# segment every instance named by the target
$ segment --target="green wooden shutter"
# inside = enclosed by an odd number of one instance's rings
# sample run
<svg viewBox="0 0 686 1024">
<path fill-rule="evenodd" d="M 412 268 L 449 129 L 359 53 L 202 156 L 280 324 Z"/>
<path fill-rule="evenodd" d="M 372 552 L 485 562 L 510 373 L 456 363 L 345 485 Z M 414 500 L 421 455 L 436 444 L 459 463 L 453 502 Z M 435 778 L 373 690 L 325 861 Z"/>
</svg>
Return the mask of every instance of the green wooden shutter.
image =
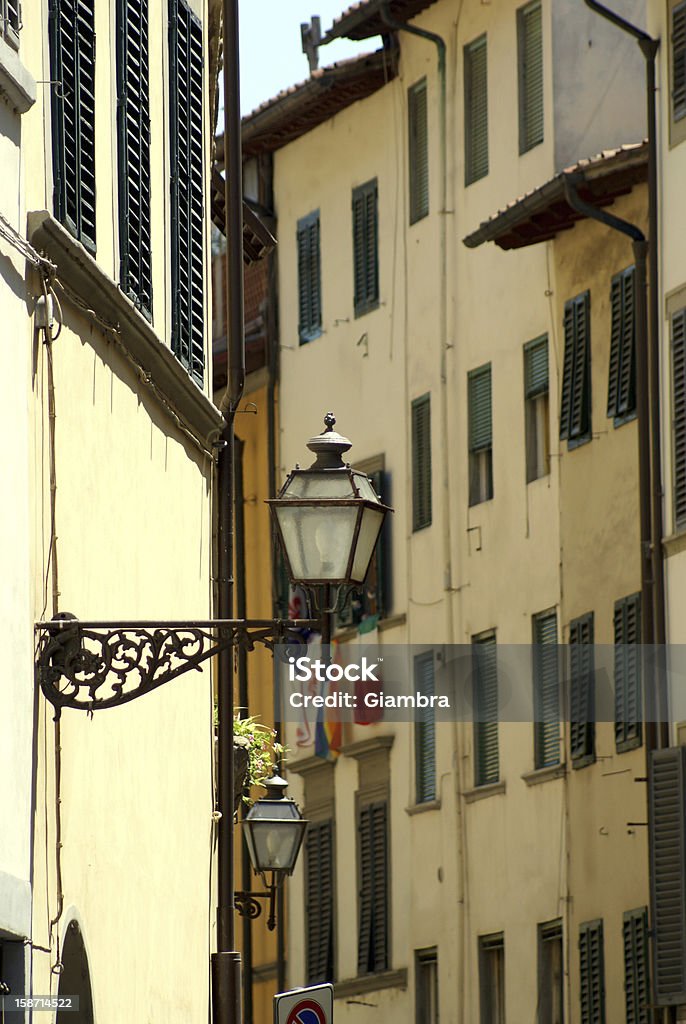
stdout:
<svg viewBox="0 0 686 1024">
<path fill-rule="evenodd" d="M 580 994 L 581 1024 L 605 1024 L 605 1002 L 603 924 L 601 920 L 590 922 L 580 925 L 579 942 L 580 972 Z"/>
<path fill-rule="evenodd" d="M 315 211 L 298 221 L 297 230 L 298 280 L 299 306 L 299 333 L 300 345 L 312 340 L 321 334 L 322 317 L 321 305 L 320 228 L 319 211 Z"/>
<path fill-rule="evenodd" d="M 541 768 L 560 763 L 559 724 L 560 717 L 557 625 L 557 614 L 553 612 L 535 616 L 533 624 L 534 724 L 534 752 L 535 768 Z"/>
<path fill-rule="evenodd" d="M 465 184 L 468 185 L 486 176 L 489 168 L 488 137 L 487 55 L 487 38 L 485 34 L 464 48 L 464 64 L 465 130 Z"/>
<path fill-rule="evenodd" d="M 634 594 L 615 603 L 614 616 L 614 632 L 615 718 L 615 739 L 617 752 L 621 752 L 641 745 L 641 731 L 642 716 L 641 651 L 640 594 Z"/>
<path fill-rule="evenodd" d="M 686 308 L 672 316 L 671 325 L 673 408 L 673 456 L 674 462 L 673 475 L 675 527 L 680 528 L 686 525 Z"/>
<path fill-rule="evenodd" d="M 631 267 L 612 278 L 611 287 L 611 312 L 612 316 L 607 415 L 617 418 L 634 414 L 636 406 L 635 388 L 636 370 L 635 336 L 636 332 L 635 311 L 635 268 Z"/>
<path fill-rule="evenodd" d="M 149 97 L 148 0 L 117 0 L 116 11 L 117 31 L 117 111 L 119 199 L 120 279 L 122 290 L 150 317 L 152 312 L 152 275 L 150 201 L 150 120 Z"/>
<path fill-rule="evenodd" d="M 492 407 L 491 364 L 468 373 L 469 450 L 473 452 L 492 448 Z"/>
<path fill-rule="evenodd" d="M 413 532 L 431 525 L 432 519 L 432 507 L 431 436 L 430 395 L 426 394 L 412 403 L 412 472 Z"/>
<path fill-rule="evenodd" d="M 565 302 L 563 326 L 565 343 L 564 347 L 563 376 L 560 413 L 560 440 L 569 440 L 570 414 L 572 399 L 575 336 L 574 331 L 575 319 L 573 301 Z"/>
<path fill-rule="evenodd" d="M 93 0 L 49 0 L 49 31 L 51 66 L 52 114 L 52 138 L 55 216 L 93 254 L 96 247 L 95 125 L 95 40 Z"/>
<path fill-rule="evenodd" d="M 355 316 L 359 316 L 377 307 L 379 298 L 378 279 L 378 193 L 377 179 L 354 189 L 352 197 L 354 269 L 354 304 Z"/>
<path fill-rule="evenodd" d="M 570 666 L 570 749 L 573 766 L 579 768 L 595 760 L 595 704 L 594 681 L 594 627 L 593 612 L 570 622 L 569 644 Z"/>
<path fill-rule="evenodd" d="M 657 1005 L 686 1004 L 686 746 L 651 751 L 650 759 L 649 782 L 649 838 L 651 893 L 651 917 L 653 933 L 653 972 Z"/>
<path fill-rule="evenodd" d="M 497 655 L 496 640 L 493 634 L 482 637 L 473 638 L 473 669 L 474 689 L 473 704 L 475 711 L 474 733 L 475 749 L 475 786 L 492 784 L 499 780 Z"/>
<path fill-rule="evenodd" d="M 529 399 L 548 392 L 549 386 L 548 340 L 547 335 L 527 343 L 524 348 L 525 372 L 525 398 Z"/>
<path fill-rule="evenodd" d="M 587 292 L 565 303 L 564 320 L 565 346 L 560 423 L 560 439 L 567 439 L 569 443 L 587 440 L 591 432 L 590 357 L 590 296 Z"/>
<path fill-rule="evenodd" d="M 307 984 L 332 983 L 334 979 L 334 898 L 335 886 L 333 852 L 333 821 L 327 820 L 320 822 L 311 822 L 308 827 L 305 846 L 305 875 L 306 921 Z"/>
<path fill-rule="evenodd" d="M 366 974 L 386 970 L 388 966 L 388 863 L 387 806 L 384 800 L 361 807 L 358 814 L 359 865 L 360 877 L 358 952 L 358 974 Z"/>
<path fill-rule="evenodd" d="M 686 3 L 681 3 L 673 8 L 672 13 L 671 36 L 672 77 L 673 81 L 672 100 L 672 116 L 674 121 L 680 120 L 686 116 Z"/>
<path fill-rule="evenodd" d="M 410 225 L 428 215 L 429 209 L 428 125 L 427 98 L 427 86 L 426 77 L 408 89 L 409 183 Z"/>
<path fill-rule="evenodd" d="M 523 154 L 542 142 L 544 137 L 544 109 L 542 17 L 540 0 L 517 11 L 518 37 L 519 79 L 519 152 Z"/>
<path fill-rule="evenodd" d="M 205 251 L 203 158 L 203 63 L 202 26 L 184 0 L 169 0 L 171 184 L 172 346 L 175 354 L 199 385 L 203 384 L 205 359 L 204 344 L 204 273 Z"/>
<path fill-rule="evenodd" d="M 432 707 L 419 710 L 414 725 L 415 756 L 416 804 L 436 799 L 436 740 L 435 711 Z M 431 650 L 414 658 L 414 678 L 416 692 L 430 698 L 435 695 L 434 655 Z"/>
<path fill-rule="evenodd" d="M 648 1005 L 650 1001 L 648 970 L 648 926 L 647 909 L 645 907 L 627 912 L 623 915 L 623 937 L 624 955 L 626 1024 L 649 1024 L 649 1014 Z"/>
</svg>

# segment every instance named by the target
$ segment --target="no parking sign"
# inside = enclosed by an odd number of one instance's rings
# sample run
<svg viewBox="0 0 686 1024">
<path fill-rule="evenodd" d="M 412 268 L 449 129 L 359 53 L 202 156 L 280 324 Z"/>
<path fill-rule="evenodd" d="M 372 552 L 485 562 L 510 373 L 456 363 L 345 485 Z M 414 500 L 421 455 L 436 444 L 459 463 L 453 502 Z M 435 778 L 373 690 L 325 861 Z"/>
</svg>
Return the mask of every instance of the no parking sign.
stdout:
<svg viewBox="0 0 686 1024">
<path fill-rule="evenodd" d="M 333 986 L 328 984 L 294 990 L 276 995 L 274 999 L 274 1018 L 275 1024 L 333 1024 Z"/>
</svg>

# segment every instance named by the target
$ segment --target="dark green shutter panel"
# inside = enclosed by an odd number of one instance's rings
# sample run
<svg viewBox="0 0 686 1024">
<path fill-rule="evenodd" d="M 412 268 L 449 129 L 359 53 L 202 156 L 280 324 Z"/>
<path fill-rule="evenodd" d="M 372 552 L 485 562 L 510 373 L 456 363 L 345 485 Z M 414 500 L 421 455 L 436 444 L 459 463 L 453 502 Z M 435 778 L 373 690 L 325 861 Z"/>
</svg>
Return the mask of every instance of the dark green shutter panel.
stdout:
<svg viewBox="0 0 686 1024">
<path fill-rule="evenodd" d="M 352 208 L 353 220 L 354 284 L 354 303 L 355 315 L 358 316 L 378 306 L 378 202 L 377 181 L 375 179 L 353 190 Z"/>
<path fill-rule="evenodd" d="M 322 320 L 321 313 L 320 252 L 320 232 L 319 213 L 315 212 L 299 221 L 297 231 L 298 269 L 299 311 L 299 336 L 301 344 L 311 340 L 320 333 Z"/>
<path fill-rule="evenodd" d="M 425 709 L 418 709 L 415 722 L 415 748 L 416 802 L 420 803 L 436 799 L 436 741 L 435 710 L 430 707 Z M 414 666 L 415 686 L 416 692 L 430 698 L 435 694 L 434 658 L 432 650 L 415 658 Z"/>
<path fill-rule="evenodd" d="M 640 595 L 635 594 L 616 603 L 614 613 L 614 636 L 615 640 L 614 657 L 615 691 L 615 738 L 617 750 L 622 751 L 640 745 L 641 739 L 642 706 L 641 655 Z"/>
<path fill-rule="evenodd" d="M 601 920 L 581 925 L 579 937 L 580 979 L 580 996 L 581 1024 L 605 1024 L 604 950 L 603 945 L 603 925 Z"/>
<path fill-rule="evenodd" d="M 423 79 L 408 90 L 408 127 L 409 149 L 409 185 L 410 225 L 428 215 L 429 209 L 428 127 L 427 96 L 427 79 Z"/>
<path fill-rule="evenodd" d="M 202 26 L 184 0 L 170 0 L 169 15 L 171 167 L 172 176 L 171 199 L 172 328 L 172 349 L 179 360 L 202 387 L 204 376 L 204 256 L 203 129 L 203 63 Z"/>
<path fill-rule="evenodd" d="M 468 185 L 487 175 L 489 167 L 488 140 L 487 55 L 487 37 L 484 35 L 464 48 L 465 100 L 465 183 Z"/>
<path fill-rule="evenodd" d="M 560 414 L 560 440 L 569 439 L 570 414 L 572 398 L 574 355 L 575 336 L 574 331 L 575 320 L 573 302 L 566 302 L 564 312 L 564 335 L 565 343 L 564 348 L 563 377 Z"/>
<path fill-rule="evenodd" d="M 586 439 L 590 436 L 590 310 L 589 293 L 587 292 L 565 303 L 564 322 L 565 346 L 562 395 L 560 419 L 560 439 L 571 441 Z"/>
<path fill-rule="evenodd" d="M 607 415 L 615 418 L 629 415 L 635 411 L 636 349 L 635 293 L 636 281 L 635 268 L 632 267 L 613 278 L 611 286 L 611 306 L 612 318 Z"/>
<path fill-rule="evenodd" d="M 527 344 L 524 349 L 525 357 L 525 398 L 529 399 L 548 392 L 549 386 L 548 340 L 546 336 Z"/>
<path fill-rule="evenodd" d="M 117 117 L 118 139 L 120 272 L 121 289 L 149 316 L 152 312 L 152 273 L 150 207 L 150 145 L 148 7 L 147 0 L 117 0 Z"/>
<path fill-rule="evenodd" d="M 593 615 L 591 613 L 570 623 L 569 644 L 570 666 L 570 741 L 572 762 L 578 767 L 595 759 L 595 731 L 594 650 Z"/>
<path fill-rule="evenodd" d="M 389 549 L 390 537 L 390 525 L 388 518 L 381 530 L 375 549 L 376 569 L 376 592 L 373 596 L 375 600 L 375 613 L 383 618 L 387 615 L 390 605 L 388 591 L 388 569 L 390 562 L 390 553 Z M 383 470 L 378 470 L 368 474 L 377 495 L 382 502 L 388 503 L 389 495 L 389 487 L 386 474 Z"/>
<path fill-rule="evenodd" d="M 470 373 L 468 377 L 469 395 L 469 450 L 473 452 L 492 448 L 492 405 L 491 382 L 491 364 Z"/>
<path fill-rule="evenodd" d="M 89 251 L 95 252 L 96 241 L 95 184 L 95 41 L 93 0 L 50 0 L 49 23 L 52 91 L 52 137 L 55 215 Z"/>
<path fill-rule="evenodd" d="M 333 852 L 333 822 L 329 820 L 321 822 L 311 822 L 307 831 L 305 847 L 305 872 L 306 921 L 307 984 L 331 983 L 334 979 L 334 895 L 335 886 Z"/>
<path fill-rule="evenodd" d="M 612 281 L 611 286 L 611 339 L 609 373 L 607 416 L 617 416 L 622 340 L 622 297 L 621 276 L 617 275 Z"/>
<path fill-rule="evenodd" d="M 653 970 L 656 999 L 659 1005 L 686 1004 L 686 839 L 685 832 L 686 810 L 686 746 L 651 751 L 649 779 L 649 841 L 651 868 L 651 916 L 653 932 Z"/>
<path fill-rule="evenodd" d="M 21 26 L 21 8 L 19 0 L 6 0 L 6 31 L 8 25 L 12 32 L 6 34 L 11 39 L 13 33 L 16 38 Z"/>
<path fill-rule="evenodd" d="M 476 720 L 474 724 L 475 752 L 475 782 L 476 786 L 494 783 L 499 780 L 497 651 L 495 636 L 490 636 L 474 640 L 473 647 L 474 706 L 476 713 Z"/>
<path fill-rule="evenodd" d="M 650 1001 L 648 970 L 648 923 L 646 907 L 624 913 L 623 919 L 623 937 L 624 953 L 626 1024 L 649 1024 L 649 1016 L 648 1005 Z"/>
<path fill-rule="evenodd" d="M 430 525 L 432 518 L 431 488 L 432 484 L 431 461 L 431 441 L 430 396 L 426 395 L 412 403 L 412 461 L 413 531 L 419 530 Z"/>
<path fill-rule="evenodd" d="M 680 529 L 686 522 L 686 308 L 673 316 L 671 324 L 672 360 L 674 471 L 673 472 L 675 526 Z"/>
<path fill-rule="evenodd" d="M 540 1 L 519 10 L 518 17 L 519 68 L 520 153 L 524 153 L 541 143 L 544 137 L 543 41 L 542 30 L 542 17 Z"/>
<path fill-rule="evenodd" d="M 388 867 L 387 807 L 385 802 L 375 802 L 360 809 L 358 821 L 360 881 L 358 962 L 358 974 L 367 974 L 386 970 L 388 966 L 388 897 L 387 887 Z"/>
<path fill-rule="evenodd" d="M 672 98 L 673 120 L 679 120 L 686 116 L 686 3 L 682 3 L 673 8 L 672 15 L 671 38 L 673 77 L 673 89 Z"/>
<path fill-rule="evenodd" d="M 540 768 L 558 764 L 560 759 L 559 746 L 559 722 L 560 718 L 557 625 L 557 616 L 555 612 L 537 616 L 534 620 L 534 641 L 533 660 L 534 682 L 535 766 Z"/>
</svg>

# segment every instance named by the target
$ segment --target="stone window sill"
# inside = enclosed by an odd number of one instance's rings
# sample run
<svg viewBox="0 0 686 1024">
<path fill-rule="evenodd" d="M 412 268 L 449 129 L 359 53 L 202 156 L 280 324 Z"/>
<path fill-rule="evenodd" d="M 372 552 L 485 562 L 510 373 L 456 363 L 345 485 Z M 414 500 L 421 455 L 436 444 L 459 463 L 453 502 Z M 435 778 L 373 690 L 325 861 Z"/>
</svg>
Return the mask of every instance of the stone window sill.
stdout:
<svg viewBox="0 0 686 1024">
<path fill-rule="evenodd" d="M 376 974 L 365 975 L 335 983 L 334 988 L 334 999 L 345 999 L 355 996 L 391 988 L 407 989 L 408 975 L 407 968 L 394 971 L 387 971 Z"/>
<path fill-rule="evenodd" d="M 505 794 L 506 790 L 506 783 L 504 779 L 495 783 L 475 787 L 464 792 L 464 798 L 466 803 L 473 803 L 492 796 Z"/>
<path fill-rule="evenodd" d="M 441 803 L 440 799 L 434 799 L 436 800 L 427 801 L 409 806 L 405 810 L 406 814 L 412 816 L 426 812 L 437 810 L 441 809 Z"/>
<path fill-rule="evenodd" d="M 563 778 L 566 773 L 566 765 L 563 763 L 532 770 L 522 774 L 521 777 L 529 787 L 546 782 L 555 779 Z"/>
</svg>

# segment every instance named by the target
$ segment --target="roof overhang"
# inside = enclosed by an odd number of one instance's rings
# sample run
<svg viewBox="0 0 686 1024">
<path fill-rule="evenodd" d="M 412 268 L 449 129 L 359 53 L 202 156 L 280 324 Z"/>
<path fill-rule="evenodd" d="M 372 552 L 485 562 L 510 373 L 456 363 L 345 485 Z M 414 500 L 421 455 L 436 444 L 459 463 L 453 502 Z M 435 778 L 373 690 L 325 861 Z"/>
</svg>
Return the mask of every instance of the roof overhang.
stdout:
<svg viewBox="0 0 686 1024">
<path fill-rule="evenodd" d="M 584 201 L 598 207 L 608 206 L 621 196 L 627 194 L 637 185 L 647 181 L 648 165 L 647 142 L 619 147 L 578 163 L 564 170 L 538 188 L 516 200 L 481 224 L 479 228 L 462 239 L 468 248 L 475 248 L 488 241 L 493 241 L 504 250 L 520 248 L 553 238 L 560 232 L 569 229 L 584 216 L 571 208 L 565 199 L 565 179 L 573 180 L 580 196 Z"/>
<path fill-rule="evenodd" d="M 276 246 L 276 240 L 269 230 L 244 200 L 242 205 L 243 211 L 243 262 L 247 265 L 263 258 L 271 252 Z M 225 183 L 220 173 L 213 167 L 211 182 L 211 194 L 212 222 L 226 236 L 225 209 Z"/>
<path fill-rule="evenodd" d="M 322 45 L 341 37 L 357 40 L 361 40 L 390 32 L 388 26 L 383 20 L 381 10 L 384 0 L 366 0 L 354 4 L 336 19 L 322 40 Z M 385 0 L 386 7 L 392 19 L 403 22 L 410 21 L 437 0 Z"/>
</svg>

